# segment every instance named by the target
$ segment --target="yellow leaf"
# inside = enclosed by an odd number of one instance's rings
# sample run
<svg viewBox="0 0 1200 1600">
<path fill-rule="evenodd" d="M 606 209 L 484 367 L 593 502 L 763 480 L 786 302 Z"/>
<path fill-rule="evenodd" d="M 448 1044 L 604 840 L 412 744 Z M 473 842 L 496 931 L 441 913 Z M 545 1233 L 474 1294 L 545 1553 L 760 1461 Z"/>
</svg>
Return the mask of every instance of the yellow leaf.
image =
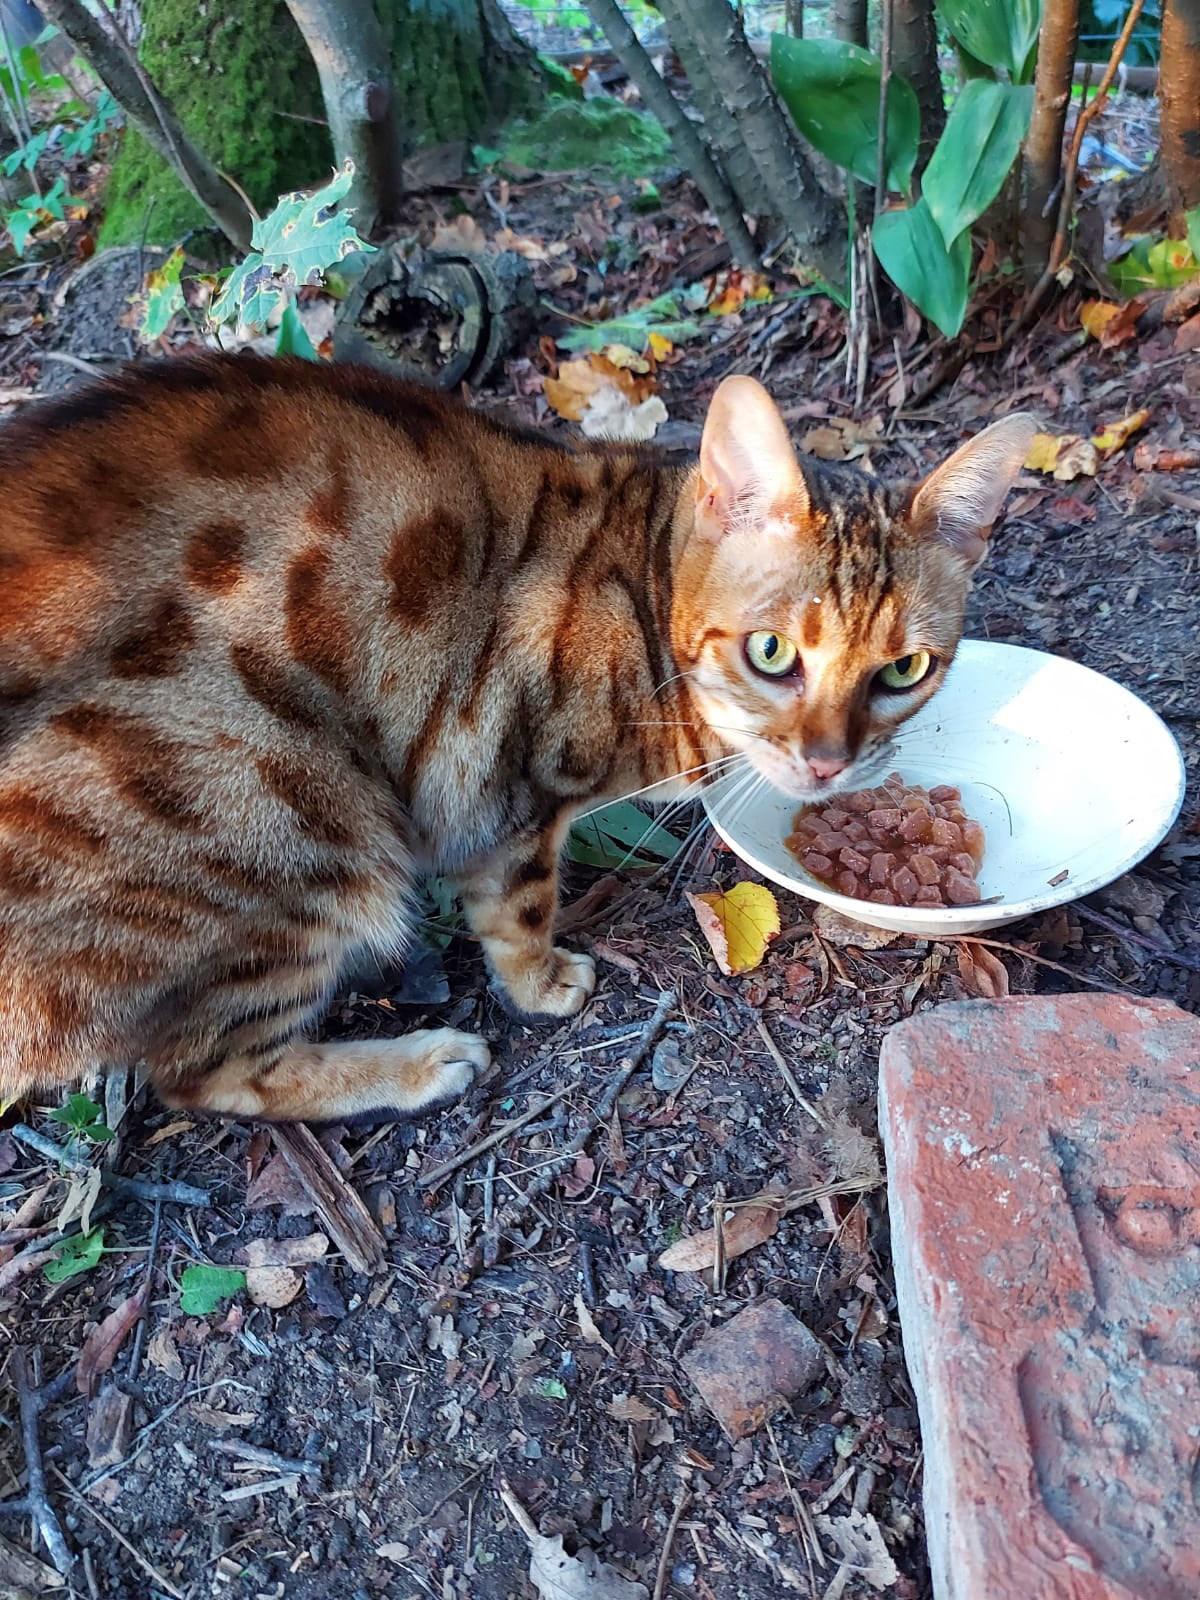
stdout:
<svg viewBox="0 0 1200 1600">
<path fill-rule="evenodd" d="M 1125 417 L 1108 425 L 1092 437 L 1091 442 L 1102 457 L 1108 457 L 1123 447 L 1131 436 L 1145 426 L 1150 416 L 1149 408 L 1143 408 Z"/>
<path fill-rule="evenodd" d="M 648 344 L 656 360 L 661 360 L 671 353 L 674 347 L 672 341 L 657 331 L 651 330 L 648 334 Z"/>
<path fill-rule="evenodd" d="M 1024 464 L 1027 469 L 1052 474 L 1056 480 L 1070 482 L 1081 476 L 1095 476 L 1098 468 L 1099 455 L 1092 442 L 1075 435 L 1057 436 L 1039 433 L 1034 436 Z"/>
<path fill-rule="evenodd" d="M 713 315 L 720 316 L 731 314 L 740 311 L 746 300 L 746 290 L 740 286 L 731 284 L 727 287 L 709 303 L 708 309 Z"/>
<path fill-rule="evenodd" d="M 1085 302 L 1081 308 L 1080 317 L 1081 325 L 1094 338 L 1101 339 L 1106 328 L 1113 318 L 1120 314 L 1121 308 L 1118 304 L 1096 300 Z"/>
<path fill-rule="evenodd" d="M 1024 465 L 1026 469 L 1046 473 L 1052 472 L 1057 461 L 1060 439 L 1056 436 L 1039 432 L 1033 437 Z"/>
<path fill-rule="evenodd" d="M 630 346 L 620 343 L 611 343 L 603 347 L 602 355 L 616 367 L 641 374 L 649 372 L 649 363 Z"/>
<path fill-rule="evenodd" d="M 761 965 L 768 943 L 779 934 L 781 927 L 777 902 L 771 891 L 761 884 L 741 882 L 725 893 L 687 894 L 699 925 L 715 956 L 722 971 L 728 975 L 740 975 Z"/>
</svg>

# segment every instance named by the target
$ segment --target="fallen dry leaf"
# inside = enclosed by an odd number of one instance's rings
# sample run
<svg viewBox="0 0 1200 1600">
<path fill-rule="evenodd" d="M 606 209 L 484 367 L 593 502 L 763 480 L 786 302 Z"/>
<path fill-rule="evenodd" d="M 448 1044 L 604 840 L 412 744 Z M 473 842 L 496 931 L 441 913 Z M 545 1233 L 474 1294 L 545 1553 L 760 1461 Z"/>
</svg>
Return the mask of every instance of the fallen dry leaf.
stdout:
<svg viewBox="0 0 1200 1600">
<path fill-rule="evenodd" d="M 616 1395 L 609 1400 L 607 1408 L 609 1415 L 616 1421 L 627 1423 L 646 1423 L 656 1421 L 659 1414 L 639 1399 L 631 1395 Z"/>
<path fill-rule="evenodd" d="M 434 250 L 481 255 L 489 249 L 486 236 L 479 223 L 470 214 L 462 214 L 452 222 L 439 224 L 433 233 L 432 246 Z"/>
<path fill-rule="evenodd" d="M 581 1294 L 577 1292 L 574 1298 L 574 1307 L 582 1337 L 588 1342 L 603 1347 L 610 1356 L 615 1356 L 615 1352 L 598 1328 Z"/>
<path fill-rule="evenodd" d="M 150 1339 L 147 1346 L 147 1357 L 153 1366 L 171 1378 L 181 1380 L 184 1375 L 184 1368 L 169 1326 L 162 1326 Z"/>
<path fill-rule="evenodd" d="M 114 1467 L 127 1456 L 132 1433 L 134 1400 L 113 1383 L 109 1383 L 91 1403 L 88 1409 L 85 1438 L 89 1465 L 92 1469 Z"/>
<path fill-rule="evenodd" d="M 1110 322 L 1120 314 L 1121 308 L 1118 304 L 1099 300 L 1085 301 L 1080 310 L 1080 321 L 1082 326 L 1093 338 L 1100 339 Z"/>
<path fill-rule="evenodd" d="M 195 1127 L 195 1123 L 189 1118 L 177 1119 L 157 1130 L 145 1141 L 144 1148 L 150 1148 L 168 1139 L 183 1133 L 189 1132 Z"/>
<path fill-rule="evenodd" d="M 507 1509 L 531 1545 L 529 1576 L 542 1600 L 648 1600 L 649 1591 L 645 1585 L 625 1578 L 585 1546 L 574 1556 L 567 1554 L 561 1534 L 551 1538 L 542 1535 L 506 1480 L 500 1480 L 500 1495 Z"/>
<path fill-rule="evenodd" d="M 1091 441 L 1076 435 L 1057 436 L 1038 432 L 1034 437 L 1024 464 L 1027 469 L 1052 475 L 1056 480 L 1070 482 L 1081 476 L 1095 476 L 1098 469 L 1099 458 L 1096 448 Z"/>
<path fill-rule="evenodd" d="M 701 930 L 713 951 L 721 971 L 727 975 L 739 975 L 755 969 L 761 964 L 768 945 L 780 932 L 781 926 L 777 901 L 771 891 L 763 885 L 745 881 L 724 892 L 687 895 Z"/>
<path fill-rule="evenodd" d="M 494 247 L 500 251 L 512 251 L 531 262 L 542 263 L 550 261 L 550 254 L 543 242 L 527 236 L 519 236 L 506 227 L 499 230 L 494 237 Z"/>
<path fill-rule="evenodd" d="M 304 1279 L 294 1268 L 310 1265 L 321 1259 L 328 1248 L 328 1238 L 319 1232 L 303 1238 L 274 1240 L 261 1238 L 250 1241 L 242 1253 L 246 1262 L 246 1291 L 253 1304 L 272 1309 L 281 1309 L 296 1300 L 303 1287 Z"/>
<path fill-rule="evenodd" d="M 566 420 L 582 421 L 589 404 L 603 389 L 614 388 L 628 399 L 631 407 L 638 406 L 654 394 L 655 382 L 647 363 L 643 363 L 643 370 L 639 372 L 626 365 L 622 365 L 600 352 L 590 352 L 587 356 L 561 363 L 556 376 L 544 380 L 544 392 L 552 408 Z M 610 350 L 621 350 L 620 346 L 610 346 Z"/>
<path fill-rule="evenodd" d="M 1132 435 L 1146 425 L 1151 415 L 1149 408 L 1142 408 L 1108 425 L 1092 436 L 1091 442 L 1104 460 L 1124 446 Z"/>
<path fill-rule="evenodd" d="M 91 1394 L 96 1379 L 111 1368 L 123 1342 L 143 1314 L 147 1297 L 144 1289 L 128 1297 L 97 1325 L 85 1339 L 76 1372 L 76 1387 L 80 1394 Z"/>
<path fill-rule="evenodd" d="M 902 936 L 897 932 L 872 926 L 847 917 L 829 906 L 820 903 L 813 915 L 812 926 L 825 940 L 839 948 L 855 948 L 867 951 L 888 947 Z"/>
<path fill-rule="evenodd" d="M 844 1564 L 852 1569 L 855 1575 L 878 1591 L 889 1589 L 897 1583 L 900 1575 L 888 1550 L 878 1522 L 872 1515 L 852 1510 L 847 1516 L 834 1518 L 819 1516 L 813 1519 L 818 1530 L 830 1537 L 840 1546 Z"/>
<path fill-rule="evenodd" d="M 863 423 L 851 418 L 833 418 L 828 422 L 809 430 L 801 439 L 799 445 L 800 451 L 824 460 L 834 461 L 853 460 L 865 455 L 871 447 L 882 439 L 884 431 L 882 420 L 873 416 Z"/>
<path fill-rule="evenodd" d="M 973 996 L 986 999 L 998 999 L 1007 997 L 1011 991 L 1007 969 L 992 950 L 974 940 L 964 940 L 959 943 L 957 951 L 958 971 L 964 986 Z"/>
<path fill-rule="evenodd" d="M 538 1534 L 532 1541 L 529 1575 L 542 1600 L 648 1600 L 650 1590 L 643 1584 L 627 1579 L 585 1546 L 574 1557 L 566 1552 L 562 1535 L 549 1538 Z"/>
<path fill-rule="evenodd" d="M 647 335 L 647 343 L 656 360 L 661 361 L 674 350 L 674 344 L 668 337 L 654 330 L 650 330 Z"/>
<path fill-rule="evenodd" d="M 1200 312 L 1181 324 L 1177 329 L 1173 348 L 1176 353 L 1184 353 L 1200 349 Z"/>
<path fill-rule="evenodd" d="M 772 1237 L 778 1228 L 785 1196 L 776 1192 L 765 1192 L 723 1211 L 722 1243 L 725 1259 L 731 1259 L 746 1253 Z M 670 1271 L 703 1272 L 713 1270 L 716 1258 L 716 1229 L 678 1239 L 660 1255 L 656 1265 Z"/>
</svg>

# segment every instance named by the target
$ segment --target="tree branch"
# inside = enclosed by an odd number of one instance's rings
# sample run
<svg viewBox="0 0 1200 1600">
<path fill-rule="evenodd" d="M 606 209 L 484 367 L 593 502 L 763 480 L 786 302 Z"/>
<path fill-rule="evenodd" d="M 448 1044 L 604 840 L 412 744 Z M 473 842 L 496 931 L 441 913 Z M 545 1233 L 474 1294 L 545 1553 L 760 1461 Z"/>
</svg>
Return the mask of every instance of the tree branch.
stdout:
<svg viewBox="0 0 1200 1600">
<path fill-rule="evenodd" d="M 1033 113 L 1024 148 L 1021 230 L 1024 269 L 1028 280 L 1033 283 L 1047 266 L 1054 229 L 1052 198 L 1060 180 L 1065 123 L 1072 85 L 1079 24 L 1079 0 L 1046 0 L 1039 38 Z"/>
<path fill-rule="evenodd" d="M 695 128 L 658 72 L 615 0 L 583 0 L 594 23 L 602 30 L 646 105 L 670 135 L 677 159 L 690 173 L 720 223 L 734 255 L 741 265 L 752 269 L 758 265 L 758 256 L 738 203 Z"/>
<path fill-rule="evenodd" d="M 316 64 L 337 161 L 353 160 L 357 173 L 347 201 L 355 211 L 357 228 L 365 234 L 378 222 L 393 221 L 402 192 L 401 163 L 408 152 L 403 146 L 395 110 L 389 49 L 372 0 L 287 0 L 288 6 Z"/>
<path fill-rule="evenodd" d="M 235 188 L 188 138 L 172 108 L 154 88 L 97 19 L 88 12 L 80 0 L 39 0 L 39 7 L 47 21 L 56 24 L 94 70 L 144 138 L 174 170 L 224 235 L 241 251 L 249 250 L 251 242 L 251 219 L 244 202 Z"/>
</svg>

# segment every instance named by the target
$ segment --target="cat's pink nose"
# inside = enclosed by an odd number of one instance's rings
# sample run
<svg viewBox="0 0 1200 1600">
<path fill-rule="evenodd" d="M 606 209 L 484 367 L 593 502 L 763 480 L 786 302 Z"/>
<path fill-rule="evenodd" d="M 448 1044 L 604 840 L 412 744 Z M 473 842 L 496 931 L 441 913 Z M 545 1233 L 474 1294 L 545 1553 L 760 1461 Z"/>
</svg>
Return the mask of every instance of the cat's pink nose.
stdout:
<svg viewBox="0 0 1200 1600">
<path fill-rule="evenodd" d="M 821 781 L 833 778 L 845 770 L 849 763 L 847 759 L 822 759 L 810 757 L 806 758 L 808 767 L 814 776 Z"/>
</svg>

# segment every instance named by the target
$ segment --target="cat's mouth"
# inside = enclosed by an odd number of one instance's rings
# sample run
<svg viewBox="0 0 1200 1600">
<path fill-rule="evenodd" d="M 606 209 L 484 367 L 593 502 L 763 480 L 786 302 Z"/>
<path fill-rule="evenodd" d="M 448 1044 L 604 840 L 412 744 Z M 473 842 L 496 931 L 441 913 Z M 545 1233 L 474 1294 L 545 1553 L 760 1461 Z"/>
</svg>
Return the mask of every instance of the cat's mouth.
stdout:
<svg viewBox="0 0 1200 1600">
<path fill-rule="evenodd" d="M 772 787 L 791 798 L 810 803 L 818 802 L 839 793 L 870 786 L 888 767 L 887 750 L 878 747 L 863 751 L 838 773 L 829 777 L 818 777 L 802 756 L 768 744 L 746 751 L 751 763 Z"/>
</svg>

